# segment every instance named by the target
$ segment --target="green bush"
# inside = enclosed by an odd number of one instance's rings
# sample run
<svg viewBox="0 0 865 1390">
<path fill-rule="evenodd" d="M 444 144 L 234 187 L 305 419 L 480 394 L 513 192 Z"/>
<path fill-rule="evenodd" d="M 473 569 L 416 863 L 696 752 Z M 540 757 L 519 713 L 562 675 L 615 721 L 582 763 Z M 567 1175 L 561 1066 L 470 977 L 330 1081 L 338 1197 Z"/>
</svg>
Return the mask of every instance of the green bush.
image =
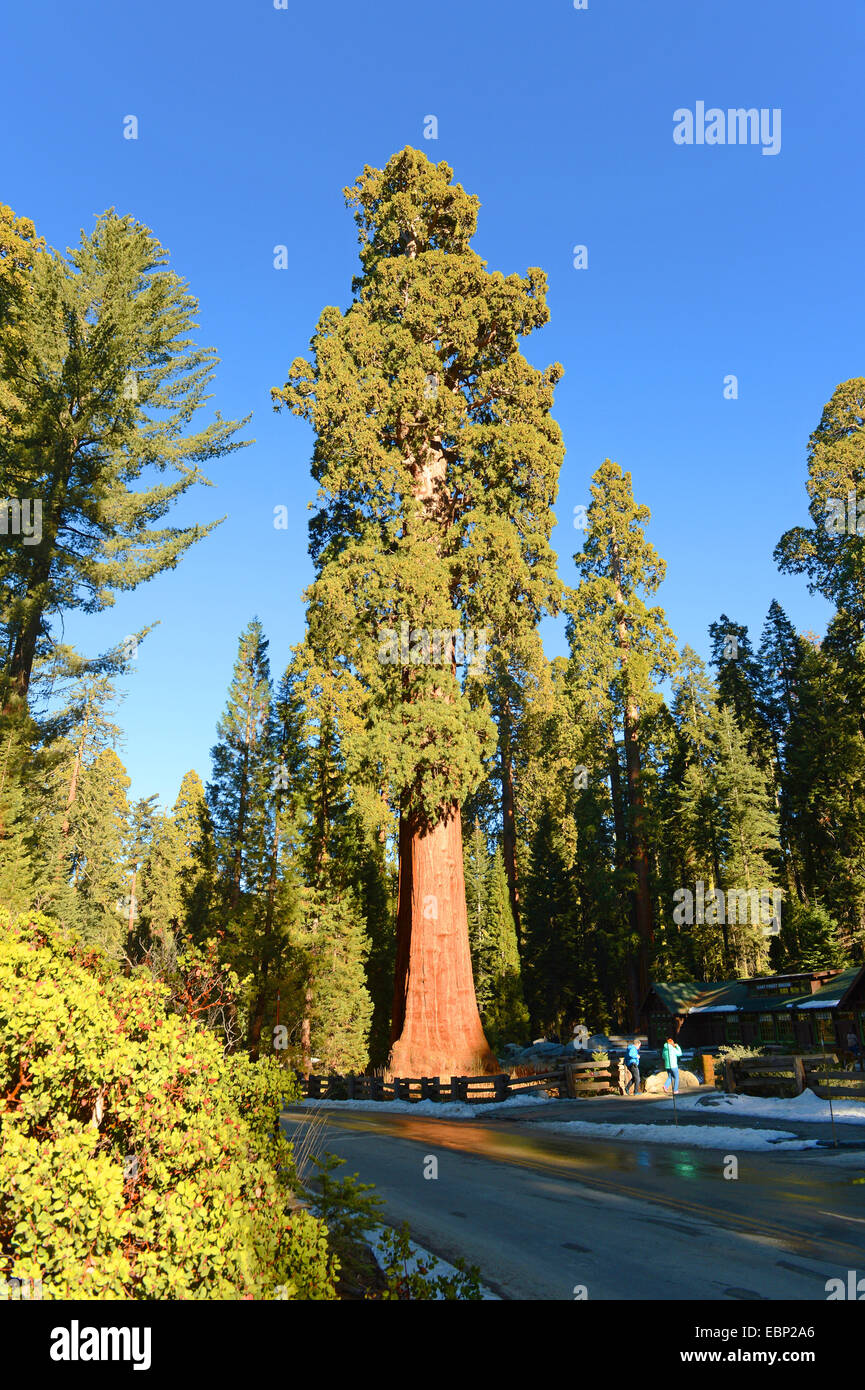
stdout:
<svg viewBox="0 0 865 1390">
<path fill-rule="evenodd" d="M 766 1051 L 757 1046 L 741 1044 L 723 1045 L 718 1048 L 718 1060 L 720 1064 L 730 1061 L 743 1061 L 754 1058 L 763 1058 L 768 1055 Z"/>
<path fill-rule="evenodd" d="M 442 1299 L 450 1301 L 480 1301 L 483 1297 L 480 1285 L 480 1270 L 475 1266 L 468 1266 L 462 1258 L 456 1260 L 453 1274 L 437 1273 L 441 1262 L 434 1256 L 412 1252 L 410 1232 L 406 1222 L 399 1230 L 383 1229 L 379 1239 L 386 1289 L 378 1296 L 384 1301 L 408 1301 Z"/>
<path fill-rule="evenodd" d="M 42 1277 L 43 1298 L 148 1299 L 334 1298 L 338 1265 L 328 1250 L 326 1226 L 296 1204 L 291 1146 L 275 1128 L 281 1097 L 297 1100 L 293 1079 L 271 1059 L 253 1064 L 244 1056 L 225 1056 L 217 1034 L 166 1010 L 168 990 L 148 976 L 125 977 L 104 957 L 44 917 L 0 916 L 0 1276 Z"/>
</svg>

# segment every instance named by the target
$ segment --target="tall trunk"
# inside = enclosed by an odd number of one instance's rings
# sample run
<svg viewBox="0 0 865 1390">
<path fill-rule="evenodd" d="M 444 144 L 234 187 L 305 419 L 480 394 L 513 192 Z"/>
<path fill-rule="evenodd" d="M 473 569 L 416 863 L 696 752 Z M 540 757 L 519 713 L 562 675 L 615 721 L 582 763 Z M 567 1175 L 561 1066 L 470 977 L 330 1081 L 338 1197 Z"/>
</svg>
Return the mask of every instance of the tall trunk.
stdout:
<svg viewBox="0 0 865 1390">
<path fill-rule="evenodd" d="M 309 1078 L 311 1070 L 311 1015 L 313 996 L 312 980 L 308 980 L 305 988 L 303 1017 L 301 1023 L 301 1050 L 302 1058 L 301 1067 L 304 1077 Z"/>
<path fill-rule="evenodd" d="M 389 1071 L 402 1076 L 467 1074 L 498 1071 L 498 1063 L 486 1040 L 477 1007 L 470 954 L 465 891 L 460 807 L 454 802 L 435 826 L 429 829 L 406 816 L 401 819 L 396 971 Z"/>
<path fill-rule="evenodd" d="M 615 584 L 616 620 L 620 663 L 624 678 L 625 695 L 623 716 L 628 802 L 630 814 L 631 861 L 636 880 L 635 908 L 636 924 L 639 939 L 638 986 L 642 1003 L 649 989 L 649 956 L 654 937 L 650 894 L 648 853 L 646 839 L 639 742 L 639 707 L 630 686 L 629 660 L 631 641 L 621 583 L 621 566 L 618 542 L 614 539 L 612 543 L 612 567 Z"/>
<path fill-rule="evenodd" d="M 64 811 L 64 817 L 61 827 L 60 847 L 55 875 L 55 883 L 59 883 L 62 877 L 68 854 L 68 845 L 71 825 L 70 816 L 77 797 L 77 792 L 86 741 L 89 730 L 89 704 L 83 730 L 76 752 Z M 77 868 L 75 875 L 77 879 Z"/>
<path fill-rule="evenodd" d="M 250 700 L 247 696 L 247 708 L 242 772 L 236 829 L 236 844 L 232 874 L 232 881 L 230 897 L 230 906 L 232 910 L 238 906 L 240 895 L 245 827 L 248 793 L 249 763 L 249 752 L 251 732 L 250 725 Z"/>
<path fill-rule="evenodd" d="M 9 664 L 11 691 L 7 712 L 13 708 L 13 701 L 23 704 L 27 697 L 44 613 L 51 603 L 50 586 L 52 561 L 56 544 L 58 520 L 62 515 L 78 443 L 77 437 L 70 440 L 66 458 L 53 460 L 52 480 L 43 504 L 41 541 L 33 549 L 27 581 L 23 614 L 14 633 Z"/>
<path fill-rule="evenodd" d="M 258 1060 L 260 1053 L 260 1043 L 265 1013 L 267 992 L 272 951 L 273 929 L 280 835 L 276 828 L 274 836 L 267 890 L 263 944 L 261 955 L 259 985 L 250 1021 L 249 1042 L 249 1052 L 251 1060 Z"/>
<path fill-rule="evenodd" d="M 515 804 L 512 763 L 510 715 L 506 698 L 503 698 L 499 725 L 500 743 L 500 764 L 503 835 L 503 853 L 512 913 L 515 925 L 518 947 L 522 947 L 522 942 L 516 849 Z"/>
<path fill-rule="evenodd" d="M 62 838 L 61 859 L 65 853 L 65 841 L 68 837 L 70 830 L 70 814 L 76 800 L 85 740 L 87 735 L 88 729 L 85 723 L 85 731 L 77 748 L 68 790 L 61 831 Z"/>
<path fill-rule="evenodd" d="M 616 868 L 621 871 L 624 867 L 628 856 L 626 824 L 620 766 L 615 740 L 610 745 L 609 761 L 611 792 L 616 848 Z M 639 1013 L 642 999 L 639 988 L 639 968 L 632 952 L 628 951 L 625 958 L 625 973 L 631 1017 L 631 1030 L 635 1032 L 639 1029 Z M 629 895 L 629 913 L 632 929 L 636 929 L 635 905 L 633 895 Z"/>
</svg>

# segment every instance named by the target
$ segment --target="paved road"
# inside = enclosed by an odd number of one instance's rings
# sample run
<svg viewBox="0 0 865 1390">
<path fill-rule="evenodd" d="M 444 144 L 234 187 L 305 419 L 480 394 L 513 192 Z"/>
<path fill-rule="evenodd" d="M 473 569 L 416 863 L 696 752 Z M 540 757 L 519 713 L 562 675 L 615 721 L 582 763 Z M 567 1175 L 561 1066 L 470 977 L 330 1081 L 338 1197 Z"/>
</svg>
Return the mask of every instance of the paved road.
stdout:
<svg viewBox="0 0 865 1390">
<path fill-rule="evenodd" d="M 738 1180 L 723 1178 L 725 1151 L 618 1143 L 601 1134 L 586 1141 L 551 1133 L 530 1122 L 419 1120 L 407 1114 L 329 1109 L 325 1148 L 348 1160 L 347 1170 L 374 1184 L 386 1202 L 385 1219 L 395 1224 L 408 1220 L 415 1240 L 448 1261 L 460 1254 L 481 1268 L 482 1281 L 504 1299 L 572 1300 L 579 1285 L 590 1299 L 826 1300 L 825 1280 L 865 1269 L 865 1154 L 740 1154 Z M 287 1132 L 300 1137 L 309 1116 L 294 1108 L 283 1117 Z M 430 1156 L 437 1158 L 437 1178 L 425 1178 Z"/>
</svg>

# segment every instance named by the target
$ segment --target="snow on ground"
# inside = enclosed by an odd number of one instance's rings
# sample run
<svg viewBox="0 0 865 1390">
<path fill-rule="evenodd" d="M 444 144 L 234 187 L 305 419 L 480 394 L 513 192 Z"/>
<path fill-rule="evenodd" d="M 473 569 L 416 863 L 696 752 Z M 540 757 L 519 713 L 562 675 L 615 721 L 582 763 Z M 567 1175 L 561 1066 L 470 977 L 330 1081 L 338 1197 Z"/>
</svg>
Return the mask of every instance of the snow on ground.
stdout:
<svg viewBox="0 0 865 1390">
<path fill-rule="evenodd" d="M 680 1094 L 676 1099 L 679 1109 L 714 1115 L 729 1114 L 734 1118 L 750 1116 L 784 1121 L 821 1122 L 830 1123 L 830 1103 L 807 1090 L 796 1096 L 788 1098 L 767 1098 L 719 1092 L 699 1095 Z M 831 1103 L 836 1122 L 865 1124 L 865 1104 L 859 1101 L 838 1099 Z M 671 1108 L 672 1102 L 664 1110 Z"/>
<path fill-rule="evenodd" d="M 417 1270 L 418 1264 L 421 1260 L 428 1266 L 432 1263 L 432 1268 L 428 1270 L 428 1277 L 433 1278 L 458 1274 L 456 1268 L 440 1257 L 433 1255 L 411 1239 L 409 1245 L 411 1256 L 407 1264 L 407 1273 L 413 1273 Z M 367 1231 L 365 1237 L 380 1268 L 384 1269 L 385 1259 L 385 1251 L 381 1244 L 381 1237 L 387 1228 L 378 1226 Z M 486 1301 L 500 1301 L 499 1296 L 480 1284 L 481 1298 Z M 436 1300 L 444 1299 L 442 1294 L 436 1294 Z"/>
<path fill-rule="evenodd" d="M 534 1106 L 546 1102 L 555 1103 L 556 1098 L 550 1097 L 544 1092 L 517 1095 L 500 1102 L 467 1103 L 463 1102 L 437 1102 L 430 1100 L 414 1102 L 388 1100 L 384 1101 L 355 1100 L 337 1101 L 306 1099 L 303 1103 L 304 1107 L 314 1108 L 334 1106 L 340 1109 L 379 1110 L 390 1112 L 410 1113 L 415 1116 L 429 1116 L 453 1118 L 477 1118 L 479 1114 L 515 1109 L 528 1105 Z"/>
<path fill-rule="evenodd" d="M 786 1131 L 763 1129 L 744 1129 L 725 1126 L 634 1124 L 599 1123 L 590 1121 L 573 1121 L 557 1123 L 543 1123 L 542 1128 L 575 1136 L 633 1141 L 656 1144 L 687 1144 L 695 1147 L 762 1151 L 774 1149 L 802 1149 L 816 1147 L 818 1140 L 803 1140 Z"/>
</svg>

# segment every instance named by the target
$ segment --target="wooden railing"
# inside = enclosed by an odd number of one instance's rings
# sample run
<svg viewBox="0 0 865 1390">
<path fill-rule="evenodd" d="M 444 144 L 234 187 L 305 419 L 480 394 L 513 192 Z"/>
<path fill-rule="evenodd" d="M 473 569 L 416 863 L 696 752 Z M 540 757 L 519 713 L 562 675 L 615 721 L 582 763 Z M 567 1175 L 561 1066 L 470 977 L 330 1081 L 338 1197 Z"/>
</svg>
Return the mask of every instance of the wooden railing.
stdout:
<svg viewBox="0 0 865 1390">
<path fill-rule="evenodd" d="M 567 1093 L 570 1098 L 587 1098 L 612 1092 L 619 1094 L 619 1071 L 617 1062 L 598 1063 L 591 1061 L 583 1062 L 567 1063 L 565 1067 Z"/>
<path fill-rule="evenodd" d="M 560 1095 L 565 1094 L 565 1076 L 563 1068 L 551 1072 L 512 1077 L 508 1075 L 452 1076 L 448 1081 L 438 1077 L 404 1078 L 395 1077 L 389 1080 L 377 1076 L 337 1075 L 298 1077 L 303 1095 L 312 1099 L 333 1100 L 414 1101 L 429 1100 L 436 1101 L 491 1102 L 534 1091 L 554 1091 Z"/>
<path fill-rule="evenodd" d="M 804 1071 L 805 1085 L 822 1099 L 841 1099 L 851 1098 L 865 1101 L 865 1073 L 838 1068 L 835 1056 L 828 1059 L 820 1057 L 814 1059 L 804 1059 Z"/>
<path fill-rule="evenodd" d="M 805 1056 L 782 1055 L 770 1057 L 758 1057 L 725 1062 L 725 1089 L 729 1092 L 753 1093 L 757 1088 L 760 1092 L 771 1090 L 780 1095 L 797 1095 L 809 1089 L 822 1098 L 853 1098 L 865 1101 L 865 1074 L 839 1068 L 837 1055 L 833 1054 L 814 1054 Z"/>
</svg>

